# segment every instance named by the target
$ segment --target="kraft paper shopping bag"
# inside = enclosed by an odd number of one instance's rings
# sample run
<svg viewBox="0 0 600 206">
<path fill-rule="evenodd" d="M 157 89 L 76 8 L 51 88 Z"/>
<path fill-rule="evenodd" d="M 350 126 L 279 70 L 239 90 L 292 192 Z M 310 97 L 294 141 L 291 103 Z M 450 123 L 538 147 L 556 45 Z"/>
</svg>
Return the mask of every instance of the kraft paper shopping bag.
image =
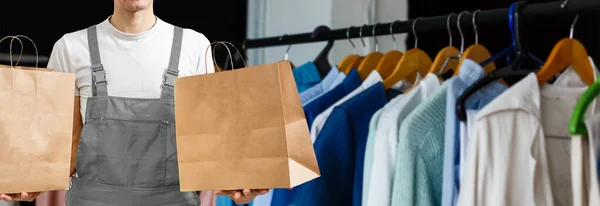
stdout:
<svg viewBox="0 0 600 206">
<path fill-rule="evenodd" d="M 176 132 L 181 191 L 252 189 L 269 188 L 291 188 L 318 177 L 320 173 L 304 114 L 292 74 L 291 66 L 289 61 L 280 62 L 203 75 L 184 77 L 176 80 L 175 88 Z"/>
<path fill-rule="evenodd" d="M 70 181 L 71 152 L 73 127 L 74 97 L 75 74 L 52 72 L 52 69 L 37 68 L 0 65 L 0 194 L 62 190 L 68 189 Z M 12 41 L 25 36 L 10 37 Z"/>
</svg>

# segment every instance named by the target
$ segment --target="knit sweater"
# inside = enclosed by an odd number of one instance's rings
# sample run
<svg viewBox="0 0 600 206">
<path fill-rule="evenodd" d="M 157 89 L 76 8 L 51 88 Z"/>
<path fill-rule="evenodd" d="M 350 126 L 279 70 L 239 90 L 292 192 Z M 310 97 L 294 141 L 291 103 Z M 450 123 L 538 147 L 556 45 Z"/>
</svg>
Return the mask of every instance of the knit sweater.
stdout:
<svg viewBox="0 0 600 206">
<path fill-rule="evenodd" d="M 397 158 L 396 171 L 394 177 L 392 200 L 392 206 L 437 206 L 441 204 L 441 193 L 443 181 L 443 162 L 445 127 L 445 113 L 446 105 L 447 81 L 430 97 L 409 114 L 400 128 L 399 135 L 399 141 L 397 151 Z"/>
</svg>

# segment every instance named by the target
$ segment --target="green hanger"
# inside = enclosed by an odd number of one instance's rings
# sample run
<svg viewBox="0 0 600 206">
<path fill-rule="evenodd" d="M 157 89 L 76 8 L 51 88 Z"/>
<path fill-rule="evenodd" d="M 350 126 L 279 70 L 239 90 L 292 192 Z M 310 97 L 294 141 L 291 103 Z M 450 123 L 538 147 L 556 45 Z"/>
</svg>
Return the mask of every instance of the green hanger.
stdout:
<svg viewBox="0 0 600 206">
<path fill-rule="evenodd" d="M 573 135 L 583 135 L 587 134 L 587 130 L 585 124 L 585 115 L 588 107 L 596 98 L 600 93 L 600 80 L 591 85 L 584 93 L 575 108 L 572 116 L 570 120 L 569 128 L 569 132 Z"/>
</svg>

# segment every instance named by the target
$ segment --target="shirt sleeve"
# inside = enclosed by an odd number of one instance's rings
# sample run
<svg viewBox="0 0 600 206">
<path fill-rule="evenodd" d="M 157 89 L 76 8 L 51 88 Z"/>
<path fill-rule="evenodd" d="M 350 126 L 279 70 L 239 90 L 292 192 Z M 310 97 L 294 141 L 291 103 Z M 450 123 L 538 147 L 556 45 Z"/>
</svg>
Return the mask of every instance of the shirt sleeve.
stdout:
<svg viewBox="0 0 600 206">
<path fill-rule="evenodd" d="M 477 177 L 477 168 L 480 163 L 479 160 L 481 158 L 486 158 L 482 154 L 478 154 L 479 150 L 477 149 L 481 139 L 490 138 L 485 131 L 478 127 L 474 124 L 472 132 L 469 136 L 472 137 L 468 141 L 465 157 L 465 161 L 462 162 L 463 168 L 463 172 L 460 185 L 461 185 L 458 201 L 457 205 L 466 206 L 473 206 L 478 205 L 477 199 L 477 189 L 480 182 Z"/>
<path fill-rule="evenodd" d="M 69 73 L 73 73 L 75 72 L 71 66 L 70 65 L 70 59 L 68 53 L 68 48 L 65 40 L 64 37 L 60 39 L 54 44 L 53 49 L 50 56 L 47 67 L 54 70 L 56 72 Z M 75 84 L 75 96 L 79 96 L 80 94 L 79 88 Z"/>
<path fill-rule="evenodd" d="M 196 72 L 197 71 L 194 75 L 202 75 L 212 73 L 216 72 L 215 71 L 215 67 L 213 59 L 212 47 L 210 42 L 203 34 L 202 36 L 199 45 L 200 53 L 199 51 L 200 56 L 198 59 L 197 68 Z"/>
</svg>

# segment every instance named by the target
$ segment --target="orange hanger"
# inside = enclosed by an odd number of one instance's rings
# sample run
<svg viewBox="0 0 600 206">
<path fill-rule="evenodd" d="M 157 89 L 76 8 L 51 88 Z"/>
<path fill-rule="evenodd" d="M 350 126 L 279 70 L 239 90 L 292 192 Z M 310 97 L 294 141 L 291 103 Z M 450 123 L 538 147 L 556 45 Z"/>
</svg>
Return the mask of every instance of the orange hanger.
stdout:
<svg viewBox="0 0 600 206">
<path fill-rule="evenodd" d="M 594 81 L 594 70 L 589 60 L 587 52 L 581 42 L 573 38 L 573 33 L 574 27 L 580 15 L 577 15 L 571 27 L 570 37 L 560 40 L 553 48 L 549 57 L 544 65 L 537 73 L 537 77 L 540 85 L 543 84 L 549 80 L 569 66 L 573 68 L 580 77 L 587 85 L 591 85 Z"/>
<path fill-rule="evenodd" d="M 428 73 L 439 75 L 443 74 L 445 72 L 450 69 L 454 71 L 458 63 L 460 52 L 456 47 L 452 46 L 452 34 L 450 26 L 450 20 L 453 14 L 453 13 L 448 15 L 447 23 L 447 27 L 449 36 L 449 45 L 438 52 L 434 61 Z"/>
<path fill-rule="evenodd" d="M 390 88 L 401 80 L 406 79 L 411 83 L 415 83 L 417 72 L 422 74 L 426 74 L 430 69 L 432 65 L 432 61 L 428 54 L 422 50 L 417 48 L 418 44 L 418 39 L 416 33 L 416 25 L 417 21 L 422 18 L 418 18 L 413 21 L 413 33 L 415 37 L 415 48 L 409 50 L 404 54 L 391 75 L 387 78 L 383 82 L 386 89 Z"/>
<path fill-rule="evenodd" d="M 357 52 L 356 48 L 354 44 L 351 40 L 349 35 L 350 29 L 355 27 L 352 27 L 352 26 L 348 28 L 347 33 L 347 37 L 355 52 L 343 58 L 341 62 L 338 65 L 338 70 L 345 73 L 346 74 L 348 74 L 352 69 L 357 68 L 362 61 L 364 57 L 361 57 Z"/>
<path fill-rule="evenodd" d="M 393 44 L 393 50 L 383 55 L 376 68 L 376 71 L 378 71 L 382 77 L 384 79 L 390 76 L 393 72 L 396 66 L 401 59 L 403 55 L 403 53 L 397 50 L 397 47 L 396 40 L 393 34 L 393 27 L 394 23 L 399 22 L 401 21 L 394 21 L 390 26 L 390 33 L 394 43 Z"/>
<path fill-rule="evenodd" d="M 364 57 L 364 58 L 358 67 L 357 70 L 361 79 L 361 80 L 365 80 L 369 75 L 372 71 L 376 69 L 380 61 L 383 57 L 383 54 L 378 51 L 378 44 L 376 44 L 376 51 L 370 53 Z M 366 25 L 362 25 L 360 29 L 359 34 L 363 47 L 363 53 L 366 53 L 366 46 L 363 39 L 362 30 Z M 373 28 L 373 32 L 375 31 L 376 25 Z M 375 37 L 375 41 L 376 41 L 376 37 L 374 36 Z"/>
<path fill-rule="evenodd" d="M 491 58 L 492 56 L 489 51 L 485 46 L 478 44 L 478 33 L 476 21 L 476 16 L 478 12 L 481 12 L 481 10 L 478 10 L 473 13 L 473 26 L 475 33 L 475 43 L 467 48 L 462 54 L 459 62 L 455 70 L 454 76 L 457 76 L 459 74 L 461 66 L 465 59 L 469 59 L 477 63 L 481 63 Z M 458 29 L 462 39 L 461 50 L 462 52 L 464 47 L 464 37 L 460 25 L 460 20 L 463 13 L 469 13 L 466 11 L 460 14 L 458 18 L 458 24 L 457 22 Z M 485 73 L 488 73 L 495 70 L 496 68 L 495 64 L 492 62 L 484 66 Z"/>
</svg>

